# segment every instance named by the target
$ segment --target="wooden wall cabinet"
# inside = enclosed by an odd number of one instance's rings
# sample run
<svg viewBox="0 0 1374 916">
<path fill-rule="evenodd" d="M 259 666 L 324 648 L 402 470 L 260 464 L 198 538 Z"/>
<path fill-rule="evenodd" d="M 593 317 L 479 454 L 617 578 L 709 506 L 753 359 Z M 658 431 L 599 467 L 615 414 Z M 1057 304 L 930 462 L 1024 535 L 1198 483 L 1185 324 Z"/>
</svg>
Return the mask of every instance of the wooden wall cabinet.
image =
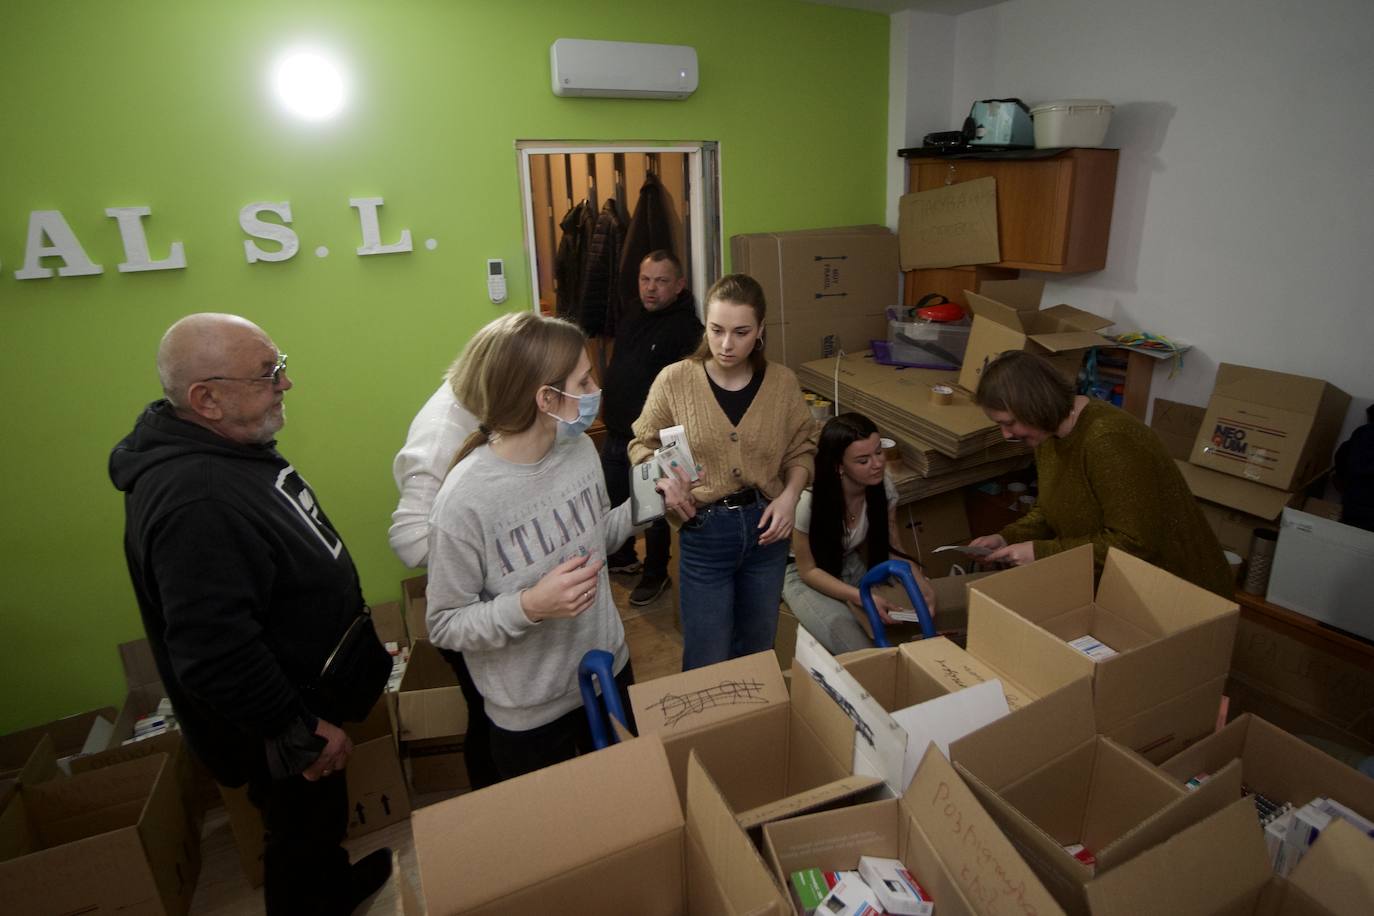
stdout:
<svg viewBox="0 0 1374 916">
<path fill-rule="evenodd" d="M 909 189 L 921 192 L 952 184 L 990 176 L 996 179 L 999 241 L 1001 257 L 997 267 L 1068 273 L 1095 271 L 1105 268 L 1114 197 L 1118 150 L 1074 148 L 1043 159 L 1011 159 L 910 158 L 909 163 Z"/>
</svg>

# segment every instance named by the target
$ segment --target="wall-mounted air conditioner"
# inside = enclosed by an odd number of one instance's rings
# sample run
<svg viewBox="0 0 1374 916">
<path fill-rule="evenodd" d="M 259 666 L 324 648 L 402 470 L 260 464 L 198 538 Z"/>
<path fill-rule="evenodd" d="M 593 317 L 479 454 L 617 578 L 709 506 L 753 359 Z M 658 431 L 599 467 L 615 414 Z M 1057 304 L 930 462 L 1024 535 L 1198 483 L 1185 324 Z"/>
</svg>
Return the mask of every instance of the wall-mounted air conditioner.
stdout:
<svg viewBox="0 0 1374 916">
<path fill-rule="evenodd" d="M 553 94 L 560 96 L 684 99 L 697 89 L 698 81 L 698 64 L 695 49 L 688 46 L 559 38 L 551 44 L 550 55 Z"/>
</svg>

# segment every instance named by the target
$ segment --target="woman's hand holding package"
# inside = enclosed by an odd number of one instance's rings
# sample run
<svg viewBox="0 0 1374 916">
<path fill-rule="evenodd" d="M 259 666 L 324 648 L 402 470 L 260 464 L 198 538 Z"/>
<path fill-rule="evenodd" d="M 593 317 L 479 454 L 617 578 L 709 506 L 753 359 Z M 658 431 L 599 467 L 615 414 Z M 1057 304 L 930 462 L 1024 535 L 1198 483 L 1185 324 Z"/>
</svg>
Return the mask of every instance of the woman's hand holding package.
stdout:
<svg viewBox="0 0 1374 916">
<path fill-rule="evenodd" d="M 684 470 L 678 467 L 673 467 L 670 474 L 657 481 L 656 487 L 663 497 L 666 510 L 674 512 L 684 521 L 694 518 L 696 511 L 695 501 L 691 494 L 691 481 Z"/>
<path fill-rule="evenodd" d="M 1012 566 L 1022 566 L 1034 562 L 1034 543 L 1030 541 L 1025 541 L 1014 544 L 1006 545 L 988 555 L 982 562 L 997 563 Z"/>
<path fill-rule="evenodd" d="M 533 586 L 520 592 L 521 608 L 529 619 L 536 622 L 544 619 L 576 617 L 591 606 L 596 596 L 599 573 L 605 560 L 578 556 L 563 562 L 548 572 Z"/>
</svg>

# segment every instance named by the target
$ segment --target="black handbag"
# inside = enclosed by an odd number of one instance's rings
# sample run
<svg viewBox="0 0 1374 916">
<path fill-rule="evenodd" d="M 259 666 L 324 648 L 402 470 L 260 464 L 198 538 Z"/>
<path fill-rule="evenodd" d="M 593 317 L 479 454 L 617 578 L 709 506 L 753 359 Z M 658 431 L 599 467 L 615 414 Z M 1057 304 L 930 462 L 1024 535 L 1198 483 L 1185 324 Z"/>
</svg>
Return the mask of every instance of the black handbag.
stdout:
<svg viewBox="0 0 1374 916">
<path fill-rule="evenodd" d="M 365 607 L 358 612 L 326 659 L 318 677 L 305 691 L 313 712 L 330 721 L 360 721 L 366 718 L 384 689 L 392 669 L 392 658 L 379 639 L 369 609 Z"/>
</svg>

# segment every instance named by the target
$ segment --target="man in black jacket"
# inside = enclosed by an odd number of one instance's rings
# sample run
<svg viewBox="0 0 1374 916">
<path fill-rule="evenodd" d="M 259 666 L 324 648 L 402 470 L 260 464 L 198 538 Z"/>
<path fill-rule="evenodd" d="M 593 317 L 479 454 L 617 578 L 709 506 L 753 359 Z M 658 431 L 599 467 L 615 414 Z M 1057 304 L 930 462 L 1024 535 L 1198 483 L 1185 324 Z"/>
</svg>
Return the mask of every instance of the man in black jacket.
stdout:
<svg viewBox="0 0 1374 916">
<path fill-rule="evenodd" d="M 638 290 L 642 308 L 634 308 L 628 320 L 618 327 L 611 364 L 604 379 L 602 418 L 607 430 L 600 455 L 611 504 L 617 505 L 629 497 L 630 466 L 626 449 L 633 438 L 632 425 L 642 410 L 653 381 L 664 367 L 691 354 L 700 341 L 703 331 L 680 261 L 668 250 L 655 250 L 646 255 L 639 264 Z M 632 604 L 640 607 L 654 601 L 670 583 L 667 573 L 671 536 L 666 522 L 660 518 L 645 531 L 645 558 L 642 566 L 636 556 L 632 538 L 607 560 L 612 572 L 631 573 L 643 571 L 642 578 L 629 597 Z"/>
<path fill-rule="evenodd" d="M 223 785 L 249 785 L 249 796 L 263 812 L 266 830 L 264 891 L 267 914 L 346 914 L 384 883 L 390 872 L 390 850 L 380 850 L 351 866 L 341 844 L 347 828 L 347 787 L 343 770 L 353 747 L 328 702 L 310 691 L 331 652 L 364 604 L 358 577 L 348 551 L 303 477 L 275 450 L 275 436 L 284 423 L 283 395 L 291 386 L 284 356 L 262 330 L 242 317 L 195 313 L 173 324 L 161 341 L 156 364 L 166 398 L 150 404 L 109 457 L 110 479 L 125 494 L 125 554 L 143 622 L 163 682 L 189 746 Z"/>
</svg>

